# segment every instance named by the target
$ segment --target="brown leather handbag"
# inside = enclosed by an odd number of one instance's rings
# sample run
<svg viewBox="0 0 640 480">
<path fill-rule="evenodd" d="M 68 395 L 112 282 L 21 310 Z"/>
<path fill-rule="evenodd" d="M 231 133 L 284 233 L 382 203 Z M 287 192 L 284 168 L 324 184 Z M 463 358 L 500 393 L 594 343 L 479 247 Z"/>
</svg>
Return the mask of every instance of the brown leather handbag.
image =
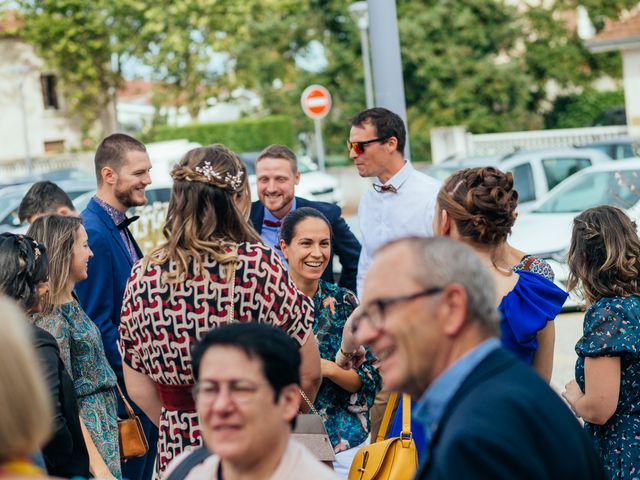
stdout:
<svg viewBox="0 0 640 480">
<path fill-rule="evenodd" d="M 118 418 L 118 431 L 120 454 L 121 459 L 126 460 L 130 458 L 142 457 L 146 454 L 149 448 L 147 440 L 140 420 L 129 403 L 118 385 L 116 385 L 119 396 L 123 403 L 127 414 L 127 418 Z"/>
</svg>

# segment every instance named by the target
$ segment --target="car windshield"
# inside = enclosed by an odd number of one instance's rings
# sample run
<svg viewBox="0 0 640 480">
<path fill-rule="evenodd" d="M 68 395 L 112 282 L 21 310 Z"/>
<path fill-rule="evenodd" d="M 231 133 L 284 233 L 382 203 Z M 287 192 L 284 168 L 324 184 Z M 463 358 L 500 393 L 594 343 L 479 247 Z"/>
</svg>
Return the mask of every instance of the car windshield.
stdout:
<svg viewBox="0 0 640 480">
<path fill-rule="evenodd" d="M 623 170 L 619 171 L 595 171 L 568 181 L 571 182 L 553 193 L 534 211 L 538 213 L 571 213 L 580 212 L 586 209 L 600 205 L 610 205 L 625 209 L 629 208 L 637 203 L 640 198 L 640 179 L 638 170 Z"/>
<path fill-rule="evenodd" d="M 454 172 L 463 167 L 456 166 L 446 165 L 439 165 L 437 166 L 433 166 L 428 168 L 424 170 L 424 173 L 438 180 L 443 181 L 447 179 L 453 172 Z"/>
</svg>

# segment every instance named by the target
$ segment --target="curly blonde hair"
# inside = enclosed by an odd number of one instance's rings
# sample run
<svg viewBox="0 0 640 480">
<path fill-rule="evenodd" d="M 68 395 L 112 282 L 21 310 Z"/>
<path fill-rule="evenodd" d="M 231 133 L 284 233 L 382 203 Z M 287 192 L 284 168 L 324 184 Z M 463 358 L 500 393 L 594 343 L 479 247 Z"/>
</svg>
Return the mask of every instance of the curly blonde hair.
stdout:
<svg viewBox="0 0 640 480">
<path fill-rule="evenodd" d="M 590 305 L 602 297 L 624 297 L 640 293 L 640 244 L 635 223 L 621 210 L 615 207 L 606 205 L 585 210 L 574 219 L 570 248 L 568 254 L 568 264 L 570 271 L 568 282 L 568 290 L 578 289 Z"/>
<path fill-rule="evenodd" d="M 187 152 L 171 172 L 174 181 L 168 208 L 167 217 L 163 232 L 165 241 L 144 259 L 143 269 L 149 264 L 162 265 L 171 260 L 175 261 L 175 268 L 165 274 L 166 281 L 180 281 L 188 270 L 190 261 L 194 262 L 201 274 L 203 267 L 202 258 L 208 254 L 219 264 L 224 267 L 235 262 L 237 255 L 234 245 L 244 242 L 258 242 L 260 237 L 247 221 L 246 212 L 240 212 L 236 206 L 237 196 L 249 195 L 248 181 L 246 169 L 236 154 L 220 143 L 204 147 L 195 148 Z M 231 270 L 227 269 L 225 276 L 230 278 Z"/>
</svg>

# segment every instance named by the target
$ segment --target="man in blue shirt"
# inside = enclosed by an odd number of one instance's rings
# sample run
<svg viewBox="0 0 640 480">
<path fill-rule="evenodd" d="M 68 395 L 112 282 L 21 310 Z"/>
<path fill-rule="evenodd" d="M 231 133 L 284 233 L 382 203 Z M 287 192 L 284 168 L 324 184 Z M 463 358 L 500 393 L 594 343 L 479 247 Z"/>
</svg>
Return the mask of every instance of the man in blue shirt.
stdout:
<svg viewBox="0 0 640 480">
<path fill-rule="evenodd" d="M 350 320 L 359 344 L 369 344 L 380 361 L 379 367 L 386 388 L 410 394 L 418 403 L 415 416 L 425 428 L 427 437 L 426 457 L 416 475 L 416 479 L 541 479 L 600 479 L 604 476 L 593 447 L 576 419 L 557 394 L 529 367 L 501 348 L 497 338 L 499 322 L 493 278 L 480 259 L 469 247 L 448 238 L 418 238 L 412 237 L 391 242 L 378 251 L 365 281 L 361 311 Z"/>
<path fill-rule="evenodd" d="M 301 207 L 310 207 L 321 211 L 329 220 L 332 230 L 332 251 L 328 265 L 322 277 L 327 282 L 334 283 L 332 261 L 334 252 L 338 257 L 342 267 L 339 285 L 355 292 L 358 263 L 361 248 L 360 244 L 341 215 L 341 208 L 331 203 L 308 200 L 295 196 L 295 186 L 300 182 L 300 173 L 297 167 L 297 159 L 294 153 L 284 145 L 271 145 L 262 151 L 256 160 L 256 172 L 259 201 L 253 202 L 250 215 L 251 222 L 266 244 L 272 247 L 279 255 L 286 267 L 287 263 L 278 247 L 281 221 L 289 212 Z"/>
</svg>

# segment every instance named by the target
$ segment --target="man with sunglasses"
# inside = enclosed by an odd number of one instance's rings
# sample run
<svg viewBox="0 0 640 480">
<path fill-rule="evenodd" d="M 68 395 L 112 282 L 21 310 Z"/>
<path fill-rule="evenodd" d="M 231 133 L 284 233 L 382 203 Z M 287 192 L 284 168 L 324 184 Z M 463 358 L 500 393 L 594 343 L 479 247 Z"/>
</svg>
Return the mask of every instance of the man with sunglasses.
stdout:
<svg viewBox="0 0 640 480">
<path fill-rule="evenodd" d="M 426 456 L 415 479 L 565 479 L 569 478 L 600 479 L 604 477 L 592 444 L 571 412 L 557 394 L 528 366 L 502 348 L 498 339 L 499 319 L 495 304 L 496 293 L 493 278 L 480 259 L 468 246 L 445 237 L 431 238 L 413 237 L 394 241 L 379 250 L 366 278 L 361 308 L 345 326 L 359 344 L 369 344 L 380 361 L 379 369 L 386 388 L 409 394 L 419 402 L 414 414 L 427 432 Z"/>
<path fill-rule="evenodd" d="M 373 108 L 362 111 L 351 120 L 351 128 L 347 144 L 350 157 L 354 163 L 361 177 L 373 177 L 373 187 L 365 193 L 361 199 L 358 212 L 362 244 L 358 267 L 357 283 L 358 297 L 362 294 L 363 282 L 375 251 L 389 241 L 411 235 L 420 236 L 431 236 L 436 197 L 440 186 L 438 181 L 419 172 L 403 157 L 406 138 L 405 124 L 398 115 L 384 108 Z"/>
</svg>

